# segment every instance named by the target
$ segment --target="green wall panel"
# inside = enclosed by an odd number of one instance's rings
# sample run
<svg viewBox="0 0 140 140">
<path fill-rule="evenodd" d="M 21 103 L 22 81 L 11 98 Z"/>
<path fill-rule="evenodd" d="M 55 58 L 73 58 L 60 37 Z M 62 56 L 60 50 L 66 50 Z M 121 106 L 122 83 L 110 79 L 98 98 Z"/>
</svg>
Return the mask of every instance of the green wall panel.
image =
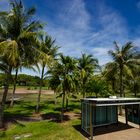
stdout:
<svg viewBox="0 0 140 140">
<path fill-rule="evenodd" d="M 110 124 L 113 123 L 117 123 L 118 116 L 117 113 L 117 106 L 95 106 L 97 107 L 93 106 L 95 107 L 92 106 L 92 123 L 93 127 L 100 125 Z M 88 131 L 90 126 L 90 105 L 88 103 L 82 102 L 82 129 L 85 129 L 83 130 Z"/>
</svg>

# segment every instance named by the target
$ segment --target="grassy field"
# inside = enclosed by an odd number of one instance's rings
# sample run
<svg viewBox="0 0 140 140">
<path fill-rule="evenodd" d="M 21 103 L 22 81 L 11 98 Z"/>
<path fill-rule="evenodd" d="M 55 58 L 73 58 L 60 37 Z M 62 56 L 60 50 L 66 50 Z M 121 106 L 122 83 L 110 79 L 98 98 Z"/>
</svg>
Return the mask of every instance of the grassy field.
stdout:
<svg viewBox="0 0 140 140">
<path fill-rule="evenodd" d="M 57 105 L 54 105 L 54 95 L 42 95 L 41 100 L 41 109 L 40 114 L 35 114 L 35 108 L 36 104 L 37 94 L 26 94 L 22 95 L 18 94 L 16 95 L 22 99 L 16 103 L 13 108 L 9 108 L 8 102 L 7 104 L 5 112 L 6 122 L 7 126 L 6 130 L 0 131 L 0 140 L 10 140 L 19 139 L 40 140 L 44 139 L 45 140 L 83 140 L 86 138 L 76 129 L 81 127 L 80 126 L 81 121 L 79 117 L 80 117 L 80 98 L 76 99 L 70 99 L 69 105 L 68 112 L 65 113 L 65 120 L 63 124 L 59 122 L 60 118 L 61 104 L 61 98 L 57 99 Z"/>
</svg>

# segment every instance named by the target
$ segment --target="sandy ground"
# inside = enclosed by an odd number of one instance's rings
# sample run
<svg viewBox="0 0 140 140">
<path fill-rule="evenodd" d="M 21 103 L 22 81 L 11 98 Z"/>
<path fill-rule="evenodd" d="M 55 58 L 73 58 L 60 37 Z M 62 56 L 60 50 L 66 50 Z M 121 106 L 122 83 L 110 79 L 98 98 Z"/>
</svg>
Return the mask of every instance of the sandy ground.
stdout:
<svg viewBox="0 0 140 140">
<path fill-rule="evenodd" d="M 19 94 L 25 94 L 34 93 L 38 93 L 40 91 L 36 89 L 37 90 L 29 90 L 25 88 L 20 88 L 16 89 L 16 92 L 14 93 Z M 42 90 L 42 94 L 54 94 L 54 91 L 52 90 Z M 10 88 L 9 93 L 12 93 L 12 90 Z M 0 92 L 2 93 L 2 89 Z"/>
</svg>

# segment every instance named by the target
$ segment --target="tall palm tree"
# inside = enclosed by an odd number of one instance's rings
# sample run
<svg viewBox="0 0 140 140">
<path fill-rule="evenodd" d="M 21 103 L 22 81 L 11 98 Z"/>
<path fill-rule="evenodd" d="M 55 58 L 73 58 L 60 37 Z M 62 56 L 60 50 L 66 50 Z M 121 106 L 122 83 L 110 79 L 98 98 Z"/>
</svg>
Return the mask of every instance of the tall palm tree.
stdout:
<svg viewBox="0 0 140 140">
<path fill-rule="evenodd" d="M 61 122 L 63 122 L 63 118 L 64 110 L 65 100 L 67 99 L 68 102 L 68 95 L 74 87 L 74 84 L 73 73 L 77 67 L 76 65 L 77 61 L 74 59 L 68 56 L 63 56 L 65 55 L 60 54 L 60 58 L 59 58 L 57 63 L 55 65 L 51 71 L 52 76 L 53 75 L 57 75 L 59 77 L 60 85 L 59 83 L 58 88 L 61 88 L 62 90 L 62 102 L 61 117 Z"/>
<path fill-rule="evenodd" d="M 136 58 L 138 54 L 136 50 L 135 49 L 134 45 L 130 42 L 126 43 L 125 45 L 120 48 L 116 42 L 114 42 L 115 46 L 115 51 L 110 50 L 108 53 L 109 53 L 109 54 L 113 59 L 112 66 L 116 66 L 115 67 L 119 72 L 120 88 L 120 97 L 124 96 L 123 95 L 123 75 L 126 74 L 127 74 L 133 77 L 132 70 L 135 66 L 140 64 L 140 63 L 139 59 Z"/>
<path fill-rule="evenodd" d="M 49 36 L 42 36 L 41 34 L 40 39 L 40 41 L 38 43 L 39 49 L 42 53 L 42 55 L 43 56 L 39 57 L 39 63 L 42 68 L 41 72 L 40 83 L 39 93 L 38 96 L 36 109 L 36 113 L 39 113 L 39 110 L 40 100 L 42 88 L 44 76 L 46 72 L 45 73 L 45 68 L 51 66 L 53 61 L 58 54 L 58 51 L 59 47 L 55 45 L 55 40 L 54 40 Z"/>
<path fill-rule="evenodd" d="M 34 42 L 34 36 L 37 31 L 42 28 L 42 25 L 37 21 L 33 21 L 31 20 L 33 15 L 35 14 L 35 8 L 33 7 L 29 9 L 25 10 L 23 5 L 21 1 L 20 2 L 14 1 L 16 2 L 11 3 L 12 7 L 13 7 L 9 14 L 7 15 L 11 15 L 9 20 L 10 20 L 11 27 L 10 28 L 8 24 L 7 27 L 9 28 L 8 30 L 8 34 L 9 34 L 11 39 L 16 41 L 18 45 L 19 54 L 20 56 L 20 60 L 17 64 L 15 68 L 16 74 L 15 73 L 14 83 L 13 94 L 11 102 L 11 106 L 13 106 L 14 100 L 14 96 L 16 88 L 16 84 L 19 67 L 22 67 L 24 63 L 25 66 L 25 61 L 28 61 L 28 65 L 33 64 L 34 61 L 32 60 L 36 57 L 31 57 L 29 53 L 32 49 L 31 49 Z M 12 28 L 16 27 L 15 28 L 15 29 Z M 27 65 L 27 62 L 26 63 Z"/>
<path fill-rule="evenodd" d="M 140 62 L 138 58 L 137 60 L 137 55 L 138 55 L 137 51 L 136 51 L 134 46 L 131 42 L 127 42 L 125 45 L 120 48 L 116 42 L 114 42 L 115 46 L 115 51 L 110 50 L 109 52 L 108 52 L 110 56 L 111 56 L 113 60 L 112 65 L 113 63 L 112 67 L 114 65 L 119 72 L 119 79 L 120 83 L 119 81 L 120 87 L 120 97 L 124 96 L 123 95 L 123 75 L 126 74 L 131 75 L 129 76 L 133 77 L 132 70 L 135 66 L 140 64 Z M 122 114 L 122 108 L 120 108 L 120 114 Z"/>
<path fill-rule="evenodd" d="M 86 84 L 88 81 L 90 77 L 93 73 L 94 69 L 98 66 L 98 60 L 92 57 L 94 56 L 90 55 L 82 54 L 81 58 L 79 58 L 78 66 L 80 78 L 81 89 L 82 91 L 83 97 L 84 99 L 86 95 L 85 92 L 85 88 Z"/>
<path fill-rule="evenodd" d="M 8 71 L 8 75 L 10 75 L 13 68 L 17 68 L 21 63 L 24 60 L 31 59 L 30 63 L 31 61 L 32 63 L 35 57 L 32 56 L 35 55 L 34 50 L 35 52 L 34 44 L 36 36 L 36 31 L 40 28 L 42 28 L 42 25 L 37 21 L 32 21 L 32 14 L 33 16 L 35 12 L 35 8 L 25 9 L 22 2 L 21 1 L 17 2 L 18 1 L 14 1 L 10 3 L 11 6 L 11 10 L 7 12 L 1 12 L 0 15 L 0 56 L 2 59 L 0 60 L 6 60 L 2 62 L 5 63 L 5 61 L 9 68 Z M 7 77 L 5 89 L 3 94 L 2 103 L 2 111 L 4 108 L 4 106 L 8 90 L 9 82 L 8 76 Z M 32 52 L 33 53 L 31 57 L 30 52 Z M 2 117 L 1 114 L 0 117 Z"/>
</svg>

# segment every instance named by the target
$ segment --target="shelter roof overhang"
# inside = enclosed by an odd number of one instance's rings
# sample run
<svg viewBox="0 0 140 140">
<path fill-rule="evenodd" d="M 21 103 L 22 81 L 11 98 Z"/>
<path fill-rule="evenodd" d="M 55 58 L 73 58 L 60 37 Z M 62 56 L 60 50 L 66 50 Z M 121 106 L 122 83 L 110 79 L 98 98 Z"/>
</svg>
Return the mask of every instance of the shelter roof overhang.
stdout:
<svg viewBox="0 0 140 140">
<path fill-rule="evenodd" d="M 136 104 L 140 104 L 140 98 L 124 98 L 118 97 L 116 98 L 87 98 L 81 99 L 82 102 L 89 103 L 95 106 L 106 106 L 121 105 L 129 105 Z"/>
</svg>

